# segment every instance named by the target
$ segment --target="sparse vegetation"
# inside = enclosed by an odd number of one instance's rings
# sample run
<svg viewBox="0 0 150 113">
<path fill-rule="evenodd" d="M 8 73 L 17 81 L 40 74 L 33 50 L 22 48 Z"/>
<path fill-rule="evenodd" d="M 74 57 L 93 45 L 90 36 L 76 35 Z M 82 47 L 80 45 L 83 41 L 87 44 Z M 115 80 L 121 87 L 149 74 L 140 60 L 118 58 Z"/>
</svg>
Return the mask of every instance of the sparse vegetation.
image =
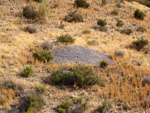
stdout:
<svg viewBox="0 0 150 113">
<path fill-rule="evenodd" d="M 65 35 L 61 35 L 58 39 L 57 41 L 59 42 L 66 43 L 72 43 L 76 40 L 73 38 L 71 38 L 73 37 L 68 34 Z"/>
<path fill-rule="evenodd" d="M 105 68 L 110 64 L 106 61 L 104 60 L 100 62 L 100 66 L 101 68 Z"/>
<path fill-rule="evenodd" d="M 88 4 L 86 0 L 75 0 L 75 5 L 78 7 L 88 8 L 90 6 L 89 3 Z"/>
<path fill-rule="evenodd" d="M 116 26 L 118 27 L 122 27 L 124 25 L 123 21 L 119 20 L 117 20 L 117 22 Z"/>
<path fill-rule="evenodd" d="M 50 51 L 46 50 L 41 50 L 43 51 L 37 51 L 33 53 L 33 56 L 34 58 L 44 62 L 49 62 L 47 61 L 53 60 L 54 57 L 53 56 Z"/>
<path fill-rule="evenodd" d="M 73 112 L 81 113 L 85 112 L 88 107 L 87 102 L 83 101 L 83 97 L 75 97 L 77 98 L 70 99 L 63 101 L 62 102 L 59 107 L 58 110 L 59 113 L 71 113 L 69 112 L 75 113 Z"/>
<path fill-rule="evenodd" d="M 145 16 L 145 14 L 141 11 L 138 9 L 134 12 L 134 17 L 137 19 L 144 20 Z"/>
<path fill-rule="evenodd" d="M 116 9 L 111 12 L 112 15 L 117 15 L 115 16 L 119 15 L 119 11 Z"/>
<path fill-rule="evenodd" d="M 125 29 L 121 30 L 122 35 L 123 34 L 129 35 L 134 32 L 131 30 L 133 29 Z"/>
<path fill-rule="evenodd" d="M 34 1 L 42 3 L 43 0 L 34 0 Z"/>
<path fill-rule="evenodd" d="M 103 27 L 107 25 L 107 24 L 106 20 L 98 19 L 97 21 L 97 25 L 100 25 L 98 26 Z"/>
<path fill-rule="evenodd" d="M 35 8 L 36 7 L 30 6 L 26 6 L 23 10 L 23 16 L 27 18 L 28 19 L 35 19 L 37 16 L 37 12 Z"/>
<path fill-rule="evenodd" d="M 147 44 L 148 46 L 148 40 L 146 40 L 142 38 L 143 39 L 138 39 L 137 41 L 133 41 L 132 43 L 134 47 L 138 50 L 139 50 L 143 49 Z"/>
<path fill-rule="evenodd" d="M 42 109 L 44 105 L 44 101 L 42 97 L 37 95 L 29 95 L 31 96 L 27 96 L 25 99 L 25 101 L 22 107 L 22 109 L 26 110 L 25 111 L 25 113 L 35 113 Z"/>
<path fill-rule="evenodd" d="M 70 22 L 83 22 L 83 18 L 82 15 L 78 12 L 76 11 L 72 11 L 74 12 L 70 12 L 65 18 L 65 21 Z"/>
<path fill-rule="evenodd" d="M 140 32 L 146 32 L 147 30 L 143 27 L 141 26 L 137 28 L 137 31 Z"/>
<path fill-rule="evenodd" d="M 27 77 L 26 78 L 31 76 L 33 72 L 32 67 L 30 66 L 28 66 L 23 70 L 22 75 L 23 77 Z"/>
<path fill-rule="evenodd" d="M 36 92 L 39 94 L 46 92 L 44 91 L 46 90 L 44 85 L 37 85 L 35 88 Z"/>
<path fill-rule="evenodd" d="M 68 85 L 73 86 L 75 84 L 80 87 L 84 87 L 93 85 L 97 84 L 103 86 L 104 86 L 104 81 L 94 73 L 93 69 L 90 67 L 80 65 L 76 65 L 78 66 L 75 66 L 69 70 L 66 71 L 62 69 L 62 70 L 60 69 L 56 71 L 52 74 L 52 82 L 57 85 Z"/>
<path fill-rule="evenodd" d="M 98 107 L 97 112 L 102 113 L 108 112 L 112 107 L 112 105 L 110 101 L 106 100 L 105 99 L 100 107 L 99 105 L 99 109 Z"/>
</svg>

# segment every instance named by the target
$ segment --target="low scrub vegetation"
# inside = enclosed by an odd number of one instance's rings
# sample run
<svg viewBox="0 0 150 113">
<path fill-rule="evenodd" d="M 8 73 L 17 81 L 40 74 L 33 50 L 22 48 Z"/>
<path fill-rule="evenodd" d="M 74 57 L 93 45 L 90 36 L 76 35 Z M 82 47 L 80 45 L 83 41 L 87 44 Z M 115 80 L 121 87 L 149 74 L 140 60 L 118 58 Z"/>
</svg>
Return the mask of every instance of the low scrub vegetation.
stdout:
<svg viewBox="0 0 150 113">
<path fill-rule="evenodd" d="M 143 12 L 138 9 L 134 12 L 134 17 L 137 19 L 144 20 L 145 16 L 146 16 Z"/>
<path fill-rule="evenodd" d="M 83 22 L 83 18 L 82 15 L 78 12 L 76 11 L 72 11 L 74 12 L 70 12 L 65 18 L 65 21 L 70 22 Z"/>
<path fill-rule="evenodd" d="M 84 66 L 80 65 L 78 65 L 68 70 L 60 69 L 59 69 L 56 71 L 52 73 L 52 79 L 51 77 L 52 83 L 53 83 L 57 85 L 67 85 L 72 86 L 76 84 L 79 87 L 85 87 L 97 84 L 103 86 L 104 86 L 104 82 L 101 78 L 97 76 L 91 67 Z"/>
<path fill-rule="evenodd" d="M 78 7 L 88 8 L 90 6 L 89 3 L 88 4 L 86 0 L 75 0 L 75 5 Z"/>
<path fill-rule="evenodd" d="M 122 34 L 131 35 L 129 34 L 133 33 L 132 29 L 122 29 L 121 32 Z"/>
<path fill-rule="evenodd" d="M 40 94 L 44 93 L 46 89 L 44 85 L 37 85 L 35 88 L 36 92 L 39 94 Z"/>
<path fill-rule="evenodd" d="M 103 69 L 107 67 L 109 64 L 107 61 L 104 60 L 100 62 L 100 68 L 104 68 Z"/>
<path fill-rule="evenodd" d="M 73 37 L 68 34 L 65 35 L 61 35 L 58 39 L 57 41 L 59 42 L 66 43 L 74 43 L 75 39 L 73 38 L 71 38 Z"/>
<path fill-rule="evenodd" d="M 33 53 L 33 56 L 34 58 L 44 62 L 49 62 L 47 61 L 53 60 L 54 56 L 52 55 L 50 51 L 46 50 L 41 50 L 43 51 L 37 51 Z"/>
<path fill-rule="evenodd" d="M 116 9 L 111 12 L 112 15 L 117 15 L 115 16 L 119 15 L 119 11 Z"/>
<path fill-rule="evenodd" d="M 28 66 L 23 70 L 22 75 L 23 77 L 27 77 L 26 78 L 31 76 L 33 72 L 32 67 L 30 66 Z"/>
<path fill-rule="evenodd" d="M 143 39 L 138 39 L 137 41 L 133 41 L 132 43 L 134 48 L 138 49 L 136 50 L 140 50 L 143 49 L 147 44 L 148 46 L 148 40 L 146 40 L 142 38 Z"/>
<path fill-rule="evenodd" d="M 27 96 L 25 99 L 25 101 L 22 106 L 21 106 L 23 111 L 25 111 L 25 113 L 36 113 L 43 108 L 44 104 L 44 101 L 42 97 L 37 95 L 29 95 L 31 96 Z"/>
<path fill-rule="evenodd" d="M 77 98 L 70 99 L 63 101 L 62 102 L 58 108 L 58 112 L 61 113 L 84 113 L 87 109 L 88 108 L 87 101 L 84 101 L 83 97 L 75 97 Z"/>
<path fill-rule="evenodd" d="M 107 25 L 107 24 L 106 20 L 98 19 L 97 21 L 97 25 L 100 25 L 98 26 L 103 27 Z"/>
<path fill-rule="evenodd" d="M 116 26 L 118 27 L 122 27 L 124 25 L 123 21 L 119 20 L 117 20 L 117 22 Z"/>
</svg>

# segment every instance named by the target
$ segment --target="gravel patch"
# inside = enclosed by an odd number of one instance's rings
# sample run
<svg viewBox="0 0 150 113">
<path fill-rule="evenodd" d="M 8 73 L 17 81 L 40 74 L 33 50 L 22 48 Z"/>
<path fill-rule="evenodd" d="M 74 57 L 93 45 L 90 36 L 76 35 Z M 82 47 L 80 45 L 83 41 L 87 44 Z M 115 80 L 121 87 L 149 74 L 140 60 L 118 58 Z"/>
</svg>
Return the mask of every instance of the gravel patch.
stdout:
<svg viewBox="0 0 150 113">
<path fill-rule="evenodd" d="M 91 65 L 91 64 L 95 66 L 99 66 L 100 62 L 103 60 L 109 61 L 107 62 L 111 64 L 113 63 L 112 59 L 111 59 L 107 56 L 97 51 L 90 49 L 89 49 L 85 47 L 74 45 L 70 45 L 72 46 L 62 46 L 56 47 L 51 51 L 54 56 L 54 63 L 62 64 L 69 63 L 76 63 L 87 64 Z"/>
</svg>

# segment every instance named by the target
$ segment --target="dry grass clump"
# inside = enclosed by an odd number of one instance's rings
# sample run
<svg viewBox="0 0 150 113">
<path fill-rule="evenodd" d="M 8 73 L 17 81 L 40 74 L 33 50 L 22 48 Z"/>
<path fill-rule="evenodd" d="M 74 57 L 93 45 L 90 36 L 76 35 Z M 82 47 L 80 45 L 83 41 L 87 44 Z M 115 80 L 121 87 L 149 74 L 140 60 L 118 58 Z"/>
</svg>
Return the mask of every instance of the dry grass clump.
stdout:
<svg viewBox="0 0 150 113">
<path fill-rule="evenodd" d="M 107 76 L 108 76 L 106 85 L 102 91 L 101 93 L 100 91 L 101 96 L 104 97 L 111 98 L 115 103 L 119 103 L 120 102 L 129 106 L 133 108 L 146 107 L 150 106 L 146 103 L 145 102 L 145 98 L 149 95 L 150 89 L 150 85 L 146 84 L 143 88 L 142 79 L 142 78 L 145 74 L 150 73 L 149 69 L 144 68 L 140 67 L 136 67 L 132 65 L 122 61 L 121 63 L 117 62 L 115 66 L 113 66 L 107 70 Z"/>
<path fill-rule="evenodd" d="M 3 108 L 9 108 L 9 105 L 12 101 L 15 96 L 16 93 L 14 92 L 16 91 L 10 88 L 3 88 L 1 85 L 0 87 L 0 109 Z"/>
</svg>

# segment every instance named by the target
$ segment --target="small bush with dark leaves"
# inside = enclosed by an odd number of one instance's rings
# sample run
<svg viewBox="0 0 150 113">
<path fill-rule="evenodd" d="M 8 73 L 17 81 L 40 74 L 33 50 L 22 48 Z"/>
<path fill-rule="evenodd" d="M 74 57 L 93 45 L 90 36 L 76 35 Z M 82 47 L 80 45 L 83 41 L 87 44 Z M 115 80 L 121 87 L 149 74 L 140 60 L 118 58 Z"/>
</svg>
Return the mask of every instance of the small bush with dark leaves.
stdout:
<svg viewBox="0 0 150 113">
<path fill-rule="evenodd" d="M 106 26 L 107 24 L 106 20 L 98 19 L 97 21 L 97 25 L 101 26 L 102 27 Z"/>
<path fill-rule="evenodd" d="M 132 43 L 134 47 L 138 50 L 139 50 L 143 49 L 147 44 L 148 46 L 148 40 L 146 40 L 142 38 L 140 39 L 136 40 L 138 41 L 133 41 Z"/>
<path fill-rule="evenodd" d="M 33 71 L 32 72 L 32 67 L 28 67 L 30 66 L 27 67 L 23 70 L 22 75 L 24 77 L 30 77 L 32 75 Z"/>
<path fill-rule="evenodd" d="M 66 43 L 72 43 L 76 40 L 74 39 L 68 34 L 65 35 L 63 35 L 59 37 L 57 41 L 59 42 Z"/>
<path fill-rule="evenodd" d="M 125 29 L 121 30 L 121 33 L 124 34 L 131 35 L 129 34 L 133 33 L 132 29 Z"/>
<path fill-rule="evenodd" d="M 28 19 L 35 19 L 37 16 L 37 12 L 35 8 L 36 7 L 30 6 L 26 6 L 23 10 L 23 16 Z"/>
<path fill-rule="evenodd" d="M 144 20 L 145 16 L 145 14 L 141 11 L 138 9 L 134 12 L 134 17 L 137 19 Z"/>
<path fill-rule="evenodd" d="M 93 69 L 90 67 L 85 66 L 81 65 L 76 65 L 78 66 L 75 66 L 72 68 L 68 70 L 60 69 L 56 71 L 52 74 L 52 83 L 56 84 L 57 85 L 62 85 L 73 86 L 75 84 L 80 87 L 92 86 L 93 85 L 97 84 L 103 86 L 104 86 L 104 81 L 94 73 Z"/>
<path fill-rule="evenodd" d="M 52 60 L 53 60 L 54 57 L 53 56 L 50 51 L 46 50 L 42 50 L 44 51 L 38 51 L 33 53 L 33 56 L 34 58 L 39 60 L 45 62 Z"/>
<path fill-rule="evenodd" d="M 90 6 L 89 3 L 88 4 L 86 0 L 76 0 L 75 3 L 76 6 L 79 7 L 88 8 Z"/>
<path fill-rule="evenodd" d="M 117 20 L 117 22 L 116 26 L 118 27 L 122 27 L 124 25 L 123 21 L 119 20 Z"/>
</svg>

